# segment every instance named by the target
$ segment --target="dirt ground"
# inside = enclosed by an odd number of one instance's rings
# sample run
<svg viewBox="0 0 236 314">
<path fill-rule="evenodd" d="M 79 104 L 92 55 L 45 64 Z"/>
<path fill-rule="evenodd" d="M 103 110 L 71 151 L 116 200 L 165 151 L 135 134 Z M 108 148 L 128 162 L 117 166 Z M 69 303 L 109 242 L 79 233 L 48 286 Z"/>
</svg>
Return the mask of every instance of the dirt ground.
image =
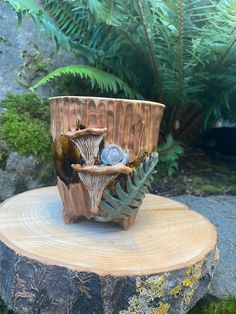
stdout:
<svg viewBox="0 0 236 314">
<path fill-rule="evenodd" d="M 201 150 L 197 151 L 192 151 L 186 152 L 179 162 L 179 168 L 172 177 L 168 177 L 166 170 L 166 165 L 159 163 L 157 167 L 157 173 L 153 182 L 151 192 L 163 196 L 171 196 L 187 194 L 191 194 L 199 196 L 204 196 L 220 194 L 224 195 L 228 194 L 232 195 L 236 195 L 236 157 L 224 156 L 217 153 L 213 153 L 209 154 Z"/>
</svg>

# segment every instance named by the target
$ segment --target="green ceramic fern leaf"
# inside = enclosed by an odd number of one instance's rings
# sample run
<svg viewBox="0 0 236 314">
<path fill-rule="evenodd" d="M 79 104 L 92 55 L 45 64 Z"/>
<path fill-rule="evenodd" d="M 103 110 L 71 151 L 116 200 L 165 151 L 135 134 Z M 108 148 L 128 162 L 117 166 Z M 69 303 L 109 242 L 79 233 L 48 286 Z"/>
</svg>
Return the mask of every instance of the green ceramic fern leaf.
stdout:
<svg viewBox="0 0 236 314">
<path fill-rule="evenodd" d="M 127 176 L 126 183 L 126 191 L 122 188 L 119 182 L 116 183 L 115 188 L 115 195 L 108 189 L 103 192 L 104 199 L 101 204 L 106 214 L 104 217 L 96 217 L 96 220 L 103 221 L 110 221 L 116 219 L 122 219 L 126 218 L 137 211 L 142 202 L 142 201 L 150 186 L 153 178 L 151 174 L 155 173 L 154 169 L 158 161 L 158 155 L 159 154 L 155 153 L 146 158 L 140 165 L 138 171 L 134 170 L 131 174 Z"/>
</svg>

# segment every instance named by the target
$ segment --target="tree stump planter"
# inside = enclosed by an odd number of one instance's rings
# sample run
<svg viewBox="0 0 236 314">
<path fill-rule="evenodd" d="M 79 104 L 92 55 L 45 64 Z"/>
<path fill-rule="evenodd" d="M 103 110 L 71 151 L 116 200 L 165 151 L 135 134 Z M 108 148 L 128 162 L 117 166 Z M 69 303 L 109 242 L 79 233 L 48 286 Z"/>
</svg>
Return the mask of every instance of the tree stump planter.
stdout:
<svg viewBox="0 0 236 314">
<path fill-rule="evenodd" d="M 165 106 L 158 103 L 146 101 L 90 97 L 55 97 L 50 99 L 51 107 L 51 128 L 55 166 L 57 177 L 58 187 L 64 206 L 63 216 L 66 223 L 71 223 L 85 218 L 89 219 L 93 218 L 100 222 L 112 221 L 118 223 L 126 230 L 133 225 L 139 207 L 151 181 L 155 166 L 158 160 L 156 153 L 161 120 Z"/>
<path fill-rule="evenodd" d="M 0 208 L 0 293 L 9 308 L 20 314 L 118 314 L 167 314 L 185 314 L 206 292 L 210 284 L 218 257 L 216 245 L 217 239 L 216 229 L 207 219 L 178 202 L 149 194 L 145 198 L 136 219 L 136 223 L 130 230 L 124 231 L 112 224 L 103 224 L 93 221 L 83 221 L 78 224 L 64 224 L 62 217 L 63 206 L 56 188 L 50 187 L 22 193 L 4 202 Z"/>
</svg>

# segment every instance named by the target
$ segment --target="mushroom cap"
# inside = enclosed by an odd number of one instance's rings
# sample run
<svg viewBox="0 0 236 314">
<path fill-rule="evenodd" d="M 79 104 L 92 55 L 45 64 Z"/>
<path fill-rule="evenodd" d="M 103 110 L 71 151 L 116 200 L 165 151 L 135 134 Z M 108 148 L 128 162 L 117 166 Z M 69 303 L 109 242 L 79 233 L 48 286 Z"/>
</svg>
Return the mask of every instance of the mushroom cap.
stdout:
<svg viewBox="0 0 236 314">
<path fill-rule="evenodd" d="M 95 165 L 89 166 L 82 166 L 79 164 L 72 164 L 71 166 L 75 171 L 79 172 L 83 172 L 88 173 L 91 175 L 97 176 L 102 175 L 111 174 L 128 174 L 132 172 L 133 170 L 133 169 L 122 164 L 118 164 L 111 166 L 99 166 Z"/>
<path fill-rule="evenodd" d="M 75 138 L 84 136 L 89 135 L 100 135 L 104 134 L 104 136 L 107 132 L 107 128 L 84 128 L 86 129 L 82 129 L 73 131 L 69 131 L 64 134 L 70 138 Z"/>
</svg>

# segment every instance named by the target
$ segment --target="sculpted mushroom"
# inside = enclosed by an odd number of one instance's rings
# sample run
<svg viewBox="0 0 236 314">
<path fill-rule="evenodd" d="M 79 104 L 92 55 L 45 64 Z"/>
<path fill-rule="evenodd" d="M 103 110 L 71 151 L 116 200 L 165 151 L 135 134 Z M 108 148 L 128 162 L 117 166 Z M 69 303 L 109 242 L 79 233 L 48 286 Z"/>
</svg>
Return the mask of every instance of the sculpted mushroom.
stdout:
<svg viewBox="0 0 236 314">
<path fill-rule="evenodd" d="M 75 143 L 79 150 L 82 156 L 85 161 L 86 165 L 94 165 L 94 160 L 95 158 L 98 154 L 99 150 L 99 146 L 102 140 L 107 132 L 107 128 L 85 128 L 87 129 L 83 129 L 74 131 L 70 131 L 64 134 L 67 136 Z"/>
<path fill-rule="evenodd" d="M 77 171 L 80 178 L 83 183 L 88 191 L 90 197 L 91 203 L 91 210 L 93 213 L 97 213 L 99 204 L 100 204 L 103 192 L 106 186 L 115 179 L 118 175 L 122 173 L 124 174 L 128 174 L 132 172 L 132 168 L 126 166 L 121 164 L 110 166 L 82 166 L 78 164 L 72 164 L 72 168 Z"/>
</svg>

